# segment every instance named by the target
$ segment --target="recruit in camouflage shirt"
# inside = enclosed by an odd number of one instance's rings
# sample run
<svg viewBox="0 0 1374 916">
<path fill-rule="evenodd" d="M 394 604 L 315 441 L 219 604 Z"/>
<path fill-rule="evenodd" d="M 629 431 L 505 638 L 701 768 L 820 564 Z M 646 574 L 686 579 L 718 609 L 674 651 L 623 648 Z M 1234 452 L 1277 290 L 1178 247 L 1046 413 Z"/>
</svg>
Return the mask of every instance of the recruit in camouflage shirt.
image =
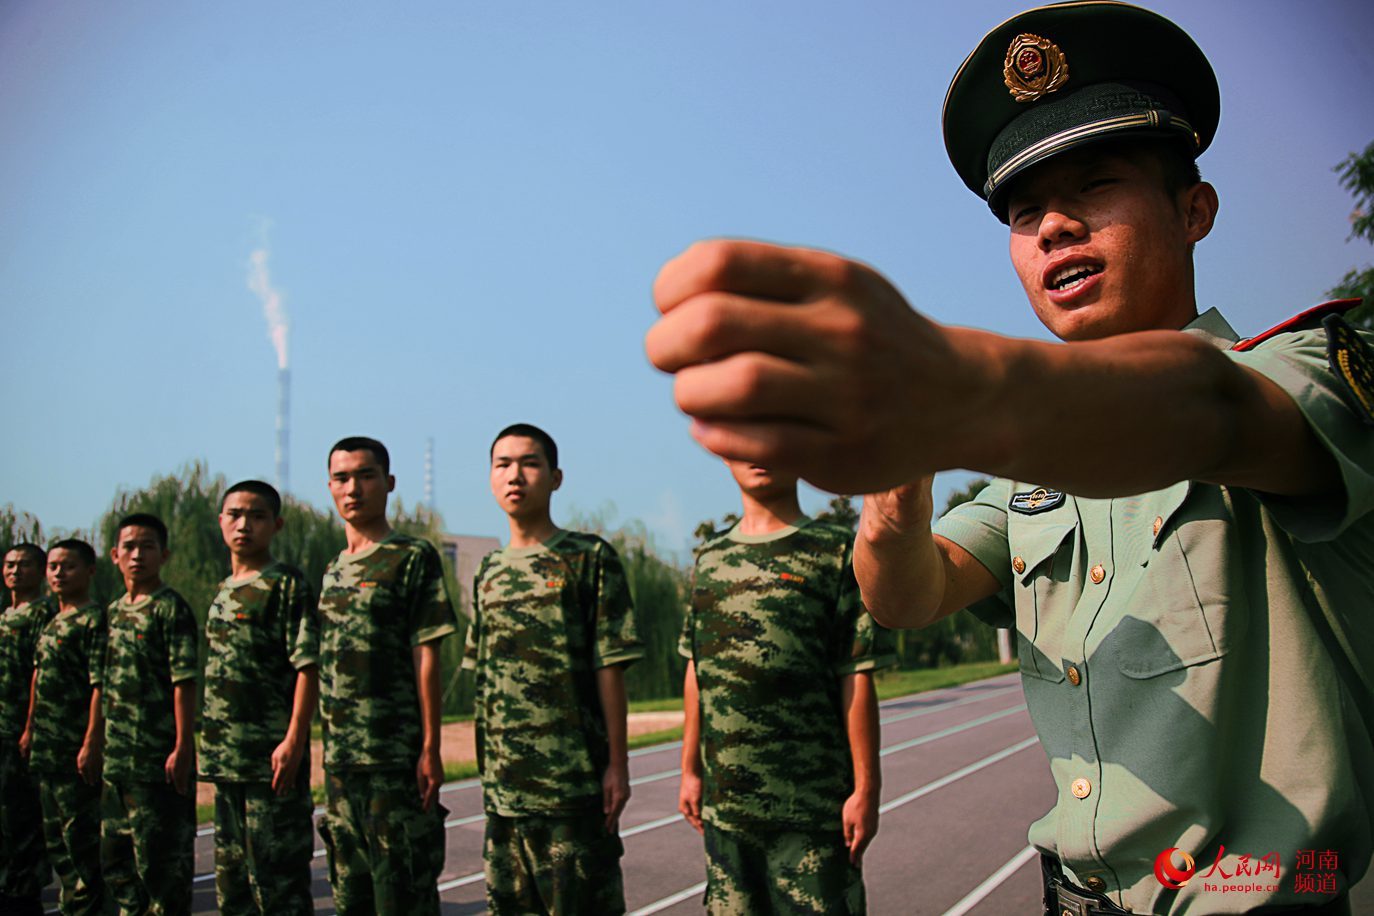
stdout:
<svg viewBox="0 0 1374 916">
<path fill-rule="evenodd" d="M 166 759 L 175 747 L 174 684 L 194 680 L 198 673 L 197 645 L 199 636 L 197 622 L 191 608 L 177 592 L 165 585 L 131 603 L 127 594 L 110 604 L 107 614 L 107 643 L 103 670 L 102 701 L 105 720 L 105 750 L 104 779 L 164 783 Z"/>
<path fill-rule="evenodd" d="M 60 612 L 47 623 L 39 638 L 37 650 L 37 679 L 33 714 L 30 765 L 31 771 L 73 777 L 76 773 L 76 758 L 85 740 L 93 689 L 101 685 L 106 638 L 106 611 L 99 603 L 91 602 L 80 607 Z"/>
<path fill-rule="evenodd" d="M 503 816 L 601 811 L 603 773 L 609 761 L 608 737 L 596 682 L 596 670 L 611 665 L 627 665 L 642 656 L 627 581 L 618 555 L 610 544 L 593 534 L 560 531 L 540 547 L 499 549 L 486 556 L 474 580 L 474 620 L 468 631 L 463 667 L 476 669 L 476 747 L 487 809 Z"/>
<path fill-rule="evenodd" d="M 841 704 L 840 677 L 894 664 L 892 636 L 865 612 L 851 565 L 853 533 L 848 529 L 803 518 L 797 524 L 766 535 L 743 535 L 735 528 L 704 546 L 697 554 L 689 609 L 678 650 L 694 661 L 700 699 L 704 775 L 702 817 L 723 829 L 761 823 L 815 830 L 840 829 L 843 802 L 853 791 L 852 759 Z"/>
<path fill-rule="evenodd" d="M 29 701 L 36 647 L 42 628 L 56 611 L 55 601 L 47 596 L 0 611 L 0 738 L 18 738 L 23 732 L 28 719 Z"/>
<path fill-rule="evenodd" d="M 397 769 L 414 767 L 421 753 L 423 735 L 412 648 L 455 632 L 456 619 L 444 582 L 442 563 L 436 549 L 426 541 L 392 531 L 382 542 L 355 554 L 340 553 L 326 569 L 319 606 L 320 644 L 319 662 L 321 710 L 325 739 L 325 766 L 332 771 L 347 769 Z"/>
<path fill-rule="evenodd" d="M 293 709 L 297 671 L 317 663 L 319 643 L 318 619 L 312 592 L 298 568 L 275 562 L 257 573 L 224 580 L 207 614 L 206 633 L 208 647 L 200 741 L 200 774 L 210 780 L 270 782 L 272 776 L 271 755 L 286 735 Z"/>
</svg>

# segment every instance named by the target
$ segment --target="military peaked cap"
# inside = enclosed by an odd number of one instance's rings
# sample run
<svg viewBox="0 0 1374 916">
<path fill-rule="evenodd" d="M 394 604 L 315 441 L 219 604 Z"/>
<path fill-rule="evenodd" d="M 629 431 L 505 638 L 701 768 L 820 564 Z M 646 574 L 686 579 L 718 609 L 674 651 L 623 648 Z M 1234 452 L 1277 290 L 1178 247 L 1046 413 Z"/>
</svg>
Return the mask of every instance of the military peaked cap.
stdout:
<svg viewBox="0 0 1374 916">
<path fill-rule="evenodd" d="M 988 33 L 960 67 L 949 88 L 943 110 L 943 136 L 952 163 L 967 186 L 986 200 L 999 219 L 1005 220 L 1005 190 L 1008 180 L 1031 166 L 1057 154 L 1092 142 L 1133 136 L 1175 138 L 1187 155 L 1195 157 L 1207 148 L 1214 136 L 1220 113 L 1219 87 L 1209 62 L 1192 38 L 1173 22 L 1153 12 L 1124 3 L 1083 0 L 1038 7 L 1011 18 Z"/>
</svg>

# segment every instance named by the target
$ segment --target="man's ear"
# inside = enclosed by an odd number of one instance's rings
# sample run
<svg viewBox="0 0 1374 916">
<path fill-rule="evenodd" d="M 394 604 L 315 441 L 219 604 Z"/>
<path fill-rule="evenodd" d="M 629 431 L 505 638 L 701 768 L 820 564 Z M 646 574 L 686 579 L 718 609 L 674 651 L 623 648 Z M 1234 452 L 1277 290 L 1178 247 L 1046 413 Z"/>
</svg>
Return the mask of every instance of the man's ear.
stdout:
<svg viewBox="0 0 1374 916">
<path fill-rule="evenodd" d="M 1186 241 L 1190 246 L 1206 237 L 1212 229 L 1219 207 L 1219 199 L 1215 189 L 1210 183 L 1203 181 L 1194 185 L 1182 193 L 1180 208 L 1185 220 Z"/>
</svg>

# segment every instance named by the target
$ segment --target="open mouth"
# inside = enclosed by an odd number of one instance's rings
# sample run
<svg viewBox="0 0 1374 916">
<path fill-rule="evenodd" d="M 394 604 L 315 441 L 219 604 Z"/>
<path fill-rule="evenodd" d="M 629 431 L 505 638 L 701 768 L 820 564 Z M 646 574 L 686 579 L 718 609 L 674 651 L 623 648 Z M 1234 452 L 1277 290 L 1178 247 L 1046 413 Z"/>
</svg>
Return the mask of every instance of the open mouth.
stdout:
<svg viewBox="0 0 1374 916">
<path fill-rule="evenodd" d="M 1046 283 L 1047 288 L 1055 291 L 1064 292 L 1072 291 L 1103 271 L 1102 265 L 1095 263 L 1078 263 L 1060 268 L 1049 276 Z"/>
</svg>

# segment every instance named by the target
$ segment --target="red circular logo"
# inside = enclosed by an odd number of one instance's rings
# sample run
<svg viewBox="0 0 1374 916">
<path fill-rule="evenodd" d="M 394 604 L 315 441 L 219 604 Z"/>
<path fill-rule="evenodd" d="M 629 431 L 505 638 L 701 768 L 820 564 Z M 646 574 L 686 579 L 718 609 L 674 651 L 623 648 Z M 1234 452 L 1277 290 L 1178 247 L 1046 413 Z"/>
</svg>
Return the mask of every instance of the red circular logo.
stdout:
<svg viewBox="0 0 1374 916">
<path fill-rule="evenodd" d="M 1192 856 L 1176 847 L 1172 847 L 1163 851 L 1156 857 L 1154 869 L 1154 873 L 1157 879 L 1164 887 L 1174 890 L 1180 890 L 1192 878 L 1195 872 L 1195 863 Z M 1182 859 L 1183 863 L 1181 869 L 1174 861 L 1174 852 Z"/>
<path fill-rule="evenodd" d="M 1040 51 L 1033 47 L 1022 48 L 1017 58 L 1016 65 L 1019 72 L 1026 78 L 1033 78 L 1039 75 L 1044 68 L 1044 58 Z"/>
</svg>

